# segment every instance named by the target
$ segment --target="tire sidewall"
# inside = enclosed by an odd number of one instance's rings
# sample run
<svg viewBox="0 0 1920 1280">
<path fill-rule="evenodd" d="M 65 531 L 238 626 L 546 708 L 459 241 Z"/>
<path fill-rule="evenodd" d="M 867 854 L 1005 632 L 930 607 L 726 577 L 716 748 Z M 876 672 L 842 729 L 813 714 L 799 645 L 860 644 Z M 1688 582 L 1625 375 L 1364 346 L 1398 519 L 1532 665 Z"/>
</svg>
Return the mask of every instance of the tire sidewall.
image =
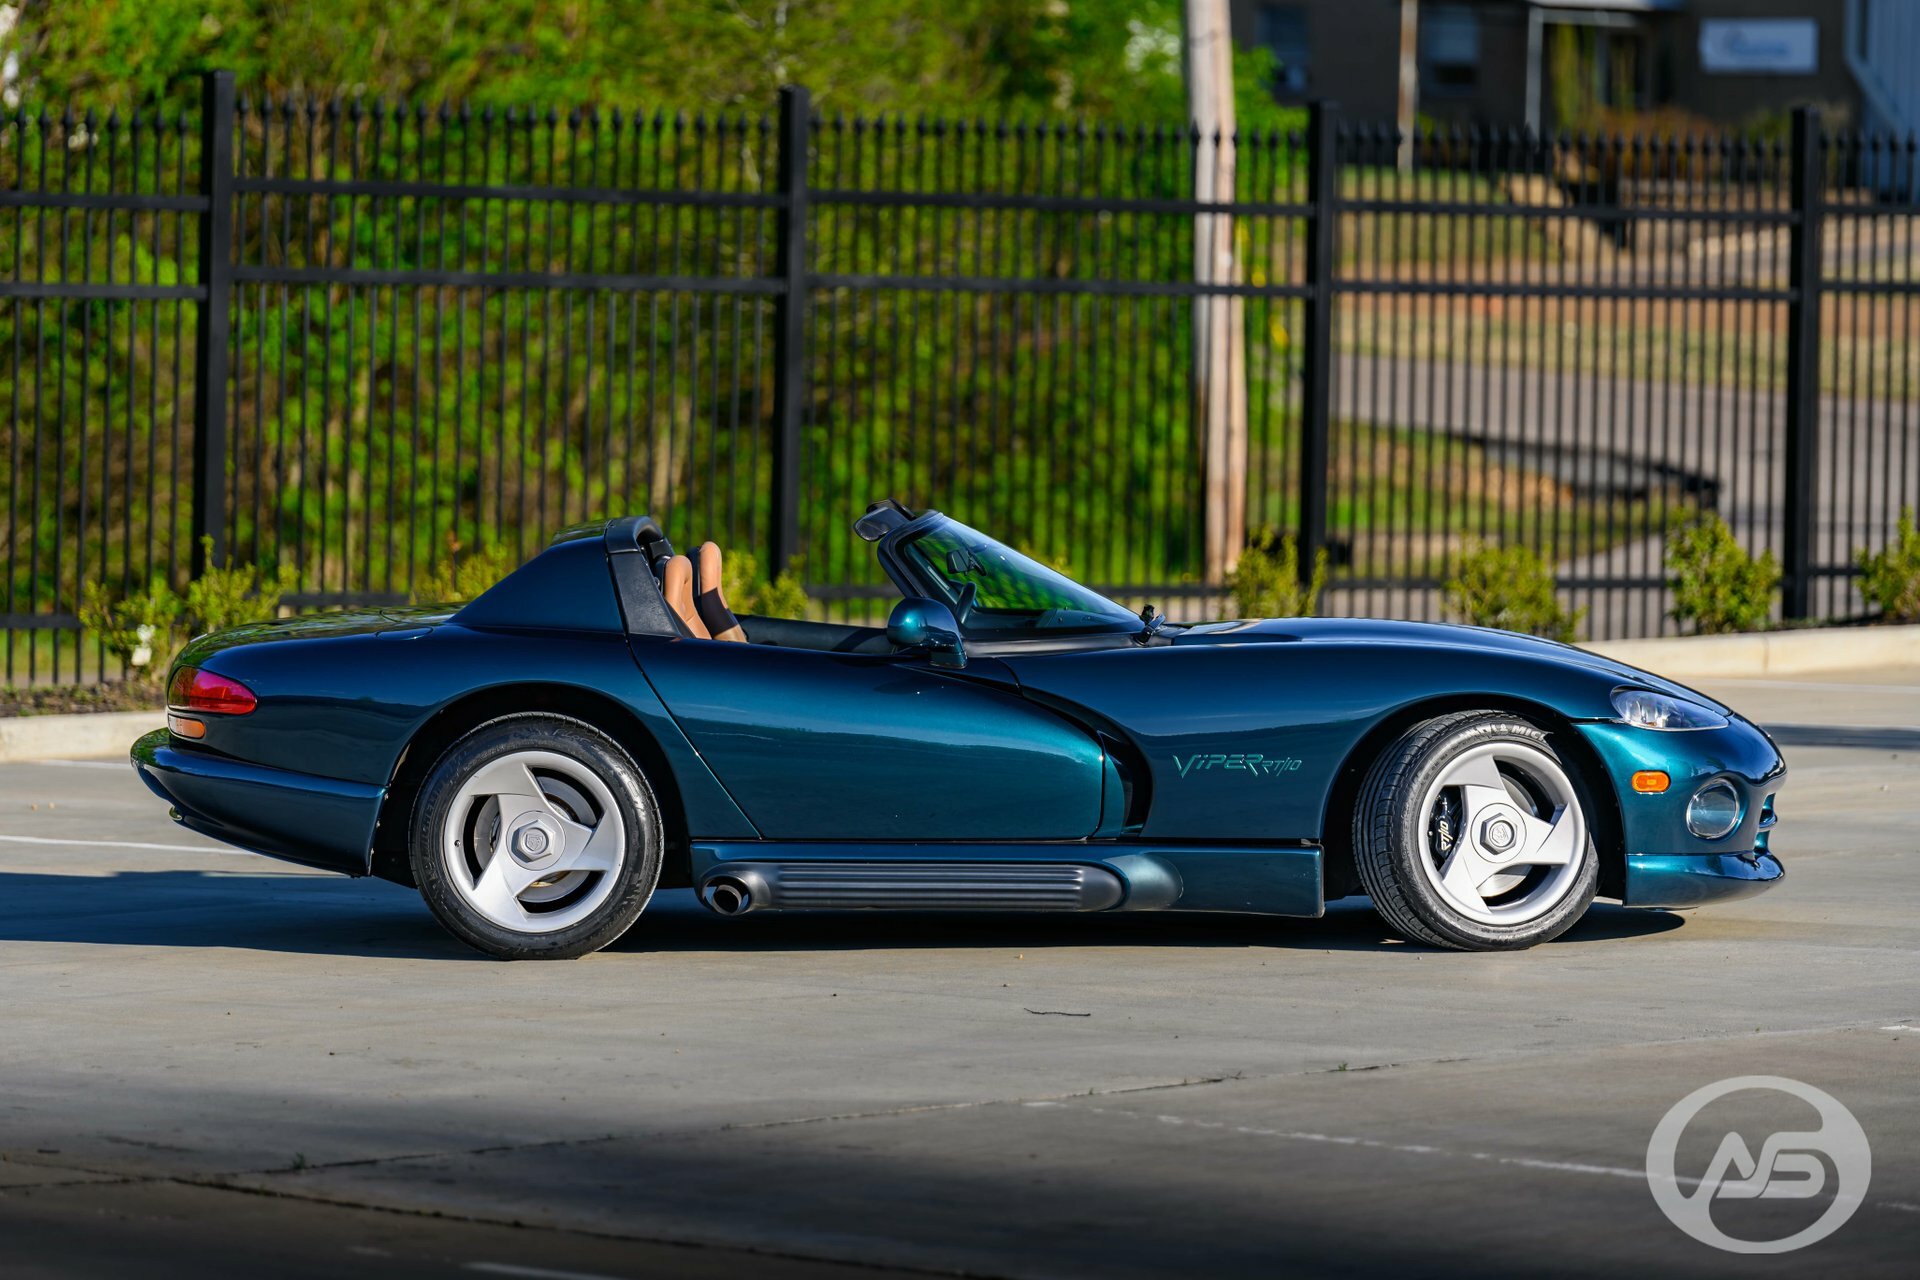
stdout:
<svg viewBox="0 0 1920 1280">
<path fill-rule="evenodd" d="M 498 718 L 475 729 L 451 745 L 430 770 L 414 809 L 409 835 L 410 865 L 423 899 L 443 926 L 473 947 L 501 959 L 573 958 L 601 949 L 627 931 L 648 903 L 659 878 L 663 845 L 660 805 L 644 774 L 624 750 L 591 724 L 559 715 L 532 713 Z M 519 751 L 546 751 L 565 756 L 593 771 L 609 789 L 628 833 L 627 849 L 613 890 L 596 910 L 575 924 L 549 933 L 525 933 L 501 927 L 475 911 L 451 882 L 442 855 L 442 832 L 462 783 L 477 769 L 501 757 Z"/>
<path fill-rule="evenodd" d="M 1553 939 L 1571 927 L 1589 908 L 1597 887 L 1598 855 L 1592 838 L 1594 803 L 1581 775 L 1554 747 L 1550 735 L 1530 723 L 1511 716 L 1492 714 L 1465 722 L 1424 748 L 1392 800 L 1388 824 L 1391 840 L 1385 856 L 1401 894 L 1427 930 L 1443 945 L 1476 950 L 1522 949 Z M 1426 819 L 1423 802 L 1435 782 L 1456 759 L 1472 749 L 1498 743 L 1523 744 L 1545 753 L 1569 780 L 1587 832 L 1578 856 L 1582 861 L 1574 882 L 1548 912 L 1521 924 L 1492 925 L 1466 917 L 1444 898 L 1419 862 L 1425 858 L 1424 830 Z"/>
</svg>

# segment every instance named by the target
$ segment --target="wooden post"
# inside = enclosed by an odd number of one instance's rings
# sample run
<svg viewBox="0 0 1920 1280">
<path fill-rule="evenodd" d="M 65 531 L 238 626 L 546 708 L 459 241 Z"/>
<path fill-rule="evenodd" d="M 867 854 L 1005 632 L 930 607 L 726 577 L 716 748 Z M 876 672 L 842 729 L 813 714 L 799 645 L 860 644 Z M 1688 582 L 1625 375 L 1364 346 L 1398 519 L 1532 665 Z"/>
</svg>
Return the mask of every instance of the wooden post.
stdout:
<svg viewBox="0 0 1920 1280">
<path fill-rule="evenodd" d="M 1204 440 L 1205 577 L 1212 585 L 1223 582 L 1244 546 L 1248 441 L 1244 345 L 1244 300 L 1208 290 L 1208 286 L 1236 284 L 1240 278 L 1231 214 L 1217 208 L 1234 202 L 1236 187 L 1236 150 L 1231 38 L 1226 0 L 1186 0 L 1188 96 L 1195 134 L 1194 197 L 1197 204 L 1216 207 L 1194 216 L 1194 280 L 1200 289 L 1193 306 L 1193 368 L 1195 414 Z"/>
<path fill-rule="evenodd" d="M 1397 166 L 1400 172 L 1411 171 L 1414 155 L 1414 141 L 1418 104 L 1418 48 L 1419 0 L 1399 0 L 1400 19 L 1397 106 L 1396 120 L 1399 137 L 1397 152 Z"/>
</svg>

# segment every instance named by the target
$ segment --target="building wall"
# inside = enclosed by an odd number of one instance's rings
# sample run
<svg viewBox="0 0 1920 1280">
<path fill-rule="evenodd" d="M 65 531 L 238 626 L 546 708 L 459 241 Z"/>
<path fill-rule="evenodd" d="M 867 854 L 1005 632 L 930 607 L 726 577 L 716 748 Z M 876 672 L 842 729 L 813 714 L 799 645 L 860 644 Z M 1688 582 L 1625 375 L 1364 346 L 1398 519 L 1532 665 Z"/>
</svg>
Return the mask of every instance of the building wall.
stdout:
<svg viewBox="0 0 1920 1280">
<path fill-rule="evenodd" d="M 1304 97 L 1337 101 L 1346 115 L 1354 118 L 1393 120 L 1396 111 L 1399 26 L 1399 0 L 1230 0 L 1232 30 L 1237 41 L 1250 47 L 1259 43 L 1261 9 L 1295 10 L 1304 16 L 1310 50 L 1309 81 Z"/>
<path fill-rule="evenodd" d="M 1845 57 L 1845 0 L 1692 0 L 1683 11 L 1665 17 L 1655 32 L 1656 73 L 1673 105 L 1726 124 L 1738 124 L 1808 102 L 1840 107 L 1856 119 L 1861 97 Z M 1703 69 L 1698 47 L 1702 19 L 1806 18 L 1815 18 L 1819 25 L 1818 70 L 1812 75 L 1768 75 L 1709 73 Z"/>
<path fill-rule="evenodd" d="M 1688 0 L 1680 10 L 1635 15 L 1643 31 L 1654 105 L 1670 104 L 1716 122 L 1734 125 L 1808 101 L 1858 112 L 1859 94 L 1844 57 L 1846 0 Z M 1290 96 L 1336 100 L 1350 119 L 1391 122 L 1396 112 L 1400 0 L 1229 0 L 1235 38 L 1248 46 L 1261 43 L 1263 9 L 1287 10 L 1304 18 L 1309 51 L 1306 91 Z M 1424 82 L 1420 110 L 1435 120 L 1517 127 L 1525 122 L 1528 6 L 1523 0 L 1464 0 L 1479 16 L 1480 65 L 1474 86 L 1444 90 Z M 1810 76 L 1707 73 L 1698 50 L 1702 19 L 1812 17 L 1819 22 L 1818 71 Z M 1437 9 L 1442 0 L 1423 0 L 1423 11 Z M 1543 101 L 1550 106 L 1553 86 L 1543 85 Z"/>
</svg>

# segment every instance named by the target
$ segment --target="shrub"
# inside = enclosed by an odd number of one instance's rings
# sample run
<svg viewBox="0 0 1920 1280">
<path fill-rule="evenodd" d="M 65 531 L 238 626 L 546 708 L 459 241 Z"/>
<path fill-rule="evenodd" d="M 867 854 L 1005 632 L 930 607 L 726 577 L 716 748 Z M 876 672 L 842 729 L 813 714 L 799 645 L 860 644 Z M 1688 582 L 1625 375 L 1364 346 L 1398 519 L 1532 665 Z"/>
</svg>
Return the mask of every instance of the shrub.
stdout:
<svg viewBox="0 0 1920 1280">
<path fill-rule="evenodd" d="M 211 538 L 202 538 L 208 567 L 189 584 L 184 595 L 184 612 L 196 633 L 214 632 L 275 617 L 282 597 L 297 587 L 297 572 L 290 566 L 279 569 L 268 579 L 256 565 L 233 566 L 230 558 L 224 566 L 213 562 Z"/>
<path fill-rule="evenodd" d="M 1273 529 L 1262 530 L 1241 554 L 1236 566 L 1227 579 L 1238 618 L 1314 617 L 1318 598 L 1328 577 L 1328 556 L 1324 548 L 1317 553 L 1310 580 L 1304 588 L 1300 582 L 1297 538 L 1292 534 L 1276 539 Z"/>
<path fill-rule="evenodd" d="M 448 555 L 433 566 L 413 591 L 414 602 L 425 604 L 460 603 L 474 599 L 518 567 L 518 557 L 509 550 L 498 546 L 487 547 L 462 555 L 458 542 L 449 537 Z"/>
<path fill-rule="evenodd" d="M 1913 508 L 1904 508 L 1893 542 L 1877 554 L 1862 549 L 1857 558 L 1862 572 L 1861 589 L 1866 601 L 1877 606 L 1887 620 L 1909 622 L 1920 621 L 1920 527 Z"/>
<path fill-rule="evenodd" d="M 1464 556 L 1454 577 L 1444 584 L 1444 598 L 1448 609 L 1470 624 L 1535 635 L 1565 642 L 1574 641 L 1586 614 L 1585 607 L 1568 613 L 1559 603 L 1551 568 L 1525 545 L 1472 547 Z"/>
<path fill-rule="evenodd" d="M 175 625 L 182 610 L 182 602 L 163 579 L 155 577 L 146 590 L 115 600 L 101 583 L 87 583 L 78 613 L 82 626 L 98 637 L 106 649 L 134 669 L 150 668 L 157 645 L 162 656 L 171 651 Z"/>
<path fill-rule="evenodd" d="M 763 617 L 801 619 L 806 617 L 810 603 L 803 584 L 800 559 L 796 557 L 770 583 L 765 581 L 756 556 L 745 550 L 732 550 L 723 557 L 722 592 L 729 606 L 735 613 Z"/>
<path fill-rule="evenodd" d="M 1677 621 L 1692 622 L 1696 634 L 1716 634 L 1761 629 L 1770 619 L 1773 595 L 1782 575 L 1771 551 L 1756 559 L 1740 546 L 1724 519 L 1710 512 L 1682 526 L 1669 539 L 1665 558 L 1674 600 L 1672 615 Z"/>
</svg>

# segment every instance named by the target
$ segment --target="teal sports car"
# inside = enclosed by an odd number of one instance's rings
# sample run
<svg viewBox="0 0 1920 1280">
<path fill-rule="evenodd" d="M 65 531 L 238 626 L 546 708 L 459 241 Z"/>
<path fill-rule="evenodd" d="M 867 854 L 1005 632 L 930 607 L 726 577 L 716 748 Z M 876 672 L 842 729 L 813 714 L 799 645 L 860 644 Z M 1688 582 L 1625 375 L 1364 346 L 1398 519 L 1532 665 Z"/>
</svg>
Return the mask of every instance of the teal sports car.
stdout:
<svg viewBox="0 0 1920 1280">
<path fill-rule="evenodd" d="M 1687 906 L 1764 890 L 1783 874 L 1768 845 L 1785 764 L 1768 735 L 1721 704 L 1677 684 L 1571 646 L 1486 629 L 1367 620 L 1274 619 L 1179 625 L 1117 604 L 947 516 L 880 501 L 855 524 L 901 595 L 885 628 L 733 615 L 721 587 L 724 552 L 712 542 L 682 556 L 646 516 L 578 527 L 467 605 L 298 617 L 195 638 L 170 670 L 168 725 L 133 746 L 134 767 L 187 828 L 279 859 L 412 885 L 454 935 L 499 958 L 566 958 L 600 949 L 632 928 L 658 887 L 685 887 L 727 917 L 782 910 L 1179 911 L 1318 917 L 1329 900 L 1361 894 L 1408 940 L 1471 951 L 1528 947 L 1565 932 L 1600 894 L 1634 906 Z"/>
</svg>

